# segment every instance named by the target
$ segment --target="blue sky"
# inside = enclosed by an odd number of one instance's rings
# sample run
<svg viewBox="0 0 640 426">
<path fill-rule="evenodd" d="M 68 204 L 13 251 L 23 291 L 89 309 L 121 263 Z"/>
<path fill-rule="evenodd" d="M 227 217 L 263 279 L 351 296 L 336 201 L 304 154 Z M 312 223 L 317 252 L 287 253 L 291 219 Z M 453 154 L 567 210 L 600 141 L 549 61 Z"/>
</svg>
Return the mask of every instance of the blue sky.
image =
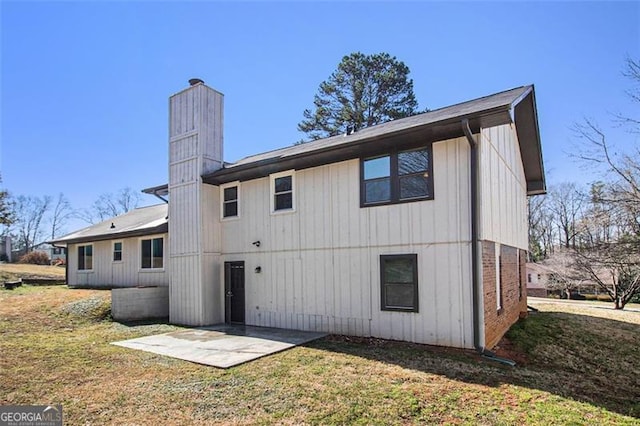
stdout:
<svg viewBox="0 0 640 426">
<path fill-rule="evenodd" d="M 37 195 L 65 193 L 75 208 L 88 207 L 99 194 L 129 186 L 137 190 L 167 182 L 167 144 L 168 96 L 186 87 L 188 78 L 198 77 L 225 95 L 225 160 L 233 161 L 255 153 L 289 145 L 304 136 L 296 130 L 304 109 L 310 107 L 318 86 L 335 69 L 342 56 L 358 50 L 365 53 L 388 52 L 409 65 L 420 107 L 436 108 L 526 84 L 535 83 L 544 156 L 548 183 L 572 180 L 586 183 L 596 178 L 566 156 L 576 147 L 570 127 L 584 116 L 591 117 L 608 130 L 621 150 L 638 143 L 638 138 L 619 129 L 610 129 L 611 113 L 638 111 L 623 94 L 630 84 L 620 73 L 626 56 L 640 58 L 640 2 L 470 2 L 299 2 L 0 2 L 1 25 L 1 77 L 0 168 L 4 187 L 14 194 Z M 156 203 L 154 197 L 146 196 L 145 203 Z"/>
</svg>

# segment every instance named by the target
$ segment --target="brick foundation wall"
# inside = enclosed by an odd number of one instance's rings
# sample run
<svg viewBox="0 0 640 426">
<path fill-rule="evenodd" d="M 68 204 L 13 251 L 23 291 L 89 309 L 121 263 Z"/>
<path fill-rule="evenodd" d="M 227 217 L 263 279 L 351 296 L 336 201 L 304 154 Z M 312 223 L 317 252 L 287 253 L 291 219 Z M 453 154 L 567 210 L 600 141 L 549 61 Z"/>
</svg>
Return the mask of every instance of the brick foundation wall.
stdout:
<svg viewBox="0 0 640 426">
<path fill-rule="evenodd" d="M 496 256 L 496 243 L 489 241 L 482 241 L 482 264 L 484 308 L 485 346 L 489 349 L 496 345 L 509 328 L 520 318 L 521 314 L 525 316 L 527 311 L 526 290 L 526 271 L 525 267 L 526 257 L 526 251 L 500 244 L 499 260 Z M 501 292 L 501 309 L 497 308 L 496 276 L 498 261 L 500 262 Z"/>
</svg>

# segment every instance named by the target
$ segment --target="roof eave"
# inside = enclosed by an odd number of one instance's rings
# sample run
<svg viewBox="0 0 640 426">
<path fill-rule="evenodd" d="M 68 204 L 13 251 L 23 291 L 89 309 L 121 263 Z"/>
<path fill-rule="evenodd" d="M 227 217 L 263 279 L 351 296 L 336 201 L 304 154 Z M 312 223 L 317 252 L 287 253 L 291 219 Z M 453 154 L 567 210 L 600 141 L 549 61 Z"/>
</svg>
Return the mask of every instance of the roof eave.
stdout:
<svg viewBox="0 0 640 426">
<path fill-rule="evenodd" d="M 546 185 L 543 160 L 538 121 L 534 86 L 530 86 L 532 87 L 519 98 L 513 102 L 512 109 L 516 130 L 520 144 L 521 157 L 527 184 L 527 195 L 537 195 L 546 194 Z"/>
<path fill-rule="evenodd" d="M 472 131 L 478 132 L 480 128 L 509 123 L 512 121 L 510 112 L 512 104 L 500 106 L 473 114 L 469 114 L 399 130 L 358 140 L 343 145 L 331 146 L 300 154 L 282 157 L 274 157 L 259 161 L 221 169 L 202 176 L 203 182 L 214 185 L 218 185 L 235 181 L 244 181 L 264 177 L 276 172 L 293 169 L 299 170 L 381 153 L 388 150 L 390 146 L 407 148 L 464 136 L 460 123 L 465 118 L 469 120 Z M 397 140 L 403 138 L 402 142 Z"/>
<path fill-rule="evenodd" d="M 91 235 L 75 238 L 48 241 L 48 243 L 58 247 L 65 247 L 69 244 L 74 244 L 88 242 L 95 242 L 99 241 L 123 239 L 124 238 L 138 237 L 150 235 L 166 233 L 168 232 L 168 223 L 164 223 L 155 227 L 122 232 L 105 234 Z"/>
</svg>

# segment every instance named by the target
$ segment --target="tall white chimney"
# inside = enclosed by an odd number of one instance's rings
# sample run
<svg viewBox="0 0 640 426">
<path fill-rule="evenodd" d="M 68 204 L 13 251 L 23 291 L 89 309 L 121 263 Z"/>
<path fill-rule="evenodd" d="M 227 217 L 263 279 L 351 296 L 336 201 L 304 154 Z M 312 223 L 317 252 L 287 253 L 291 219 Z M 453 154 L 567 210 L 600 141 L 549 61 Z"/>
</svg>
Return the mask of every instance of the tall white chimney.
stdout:
<svg viewBox="0 0 640 426">
<path fill-rule="evenodd" d="M 220 281 L 219 212 L 218 204 L 219 193 L 216 187 L 202 183 L 201 175 L 220 169 L 223 164 L 223 95 L 207 86 L 199 79 L 190 79 L 190 87 L 170 97 L 169 104 L 169 211 L 170 323 L 195 326 L 208 325 L 224 321 L 224 307 L 223 286 Z"/>
</svg>

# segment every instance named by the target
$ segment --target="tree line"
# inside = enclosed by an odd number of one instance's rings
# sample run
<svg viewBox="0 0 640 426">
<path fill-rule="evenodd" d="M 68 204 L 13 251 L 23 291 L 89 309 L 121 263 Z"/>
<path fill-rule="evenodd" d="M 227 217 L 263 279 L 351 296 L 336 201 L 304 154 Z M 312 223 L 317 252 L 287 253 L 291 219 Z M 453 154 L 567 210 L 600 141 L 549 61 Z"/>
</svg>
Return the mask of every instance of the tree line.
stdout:
<svg viewBox="0 0 640 426">
<path fill-rule="evenodd" d="M 587 118 L 572 127 L 580 146 L 574 155 L 575 159 L 591 169 L 602 173 L 602 178 L 584 187 L 570 181 L 550 186 L 547 196 L 529 198 L 529 250 L 530 260 L 544 264 L 551 272 L 551 286 L 568 294 L 584 281 L 594 283 L 614 301 L 616 308 L 621 309 L 632 299 L 640 297 L 640 149 L 636 143 L 625 152 L 619 150 L 598 124 Z M 623 73 L 633 84 L 626 94 L 634 105 L 640 103 L 640 61 L 628 58 Z M 624 127 L 634 139 L 640 132 L 640 118 L 618 114 L 613 117 L 614 125 Z"/>
<path fill-rule="evenodd" d="M 0 225 L 2 230 L 1 235 L 11 237 L 14 249 L 22 253 L 29 253 L 45 242 L 60 237 L 68 231 L 67 226 L 72 219 L 79 219 L 88 224 L 94 224 L 115 216 L 125 213 L 135 208 L 139 205 L 141 197 L 136 191 L 127 187 L 113 193 L 106 193 L 99 196 L 89 208 L 74 208 L 66 196 L 62 192 L 55 196 L 14 195 L 6 190 L 0 190 Z"/>
</svg>

